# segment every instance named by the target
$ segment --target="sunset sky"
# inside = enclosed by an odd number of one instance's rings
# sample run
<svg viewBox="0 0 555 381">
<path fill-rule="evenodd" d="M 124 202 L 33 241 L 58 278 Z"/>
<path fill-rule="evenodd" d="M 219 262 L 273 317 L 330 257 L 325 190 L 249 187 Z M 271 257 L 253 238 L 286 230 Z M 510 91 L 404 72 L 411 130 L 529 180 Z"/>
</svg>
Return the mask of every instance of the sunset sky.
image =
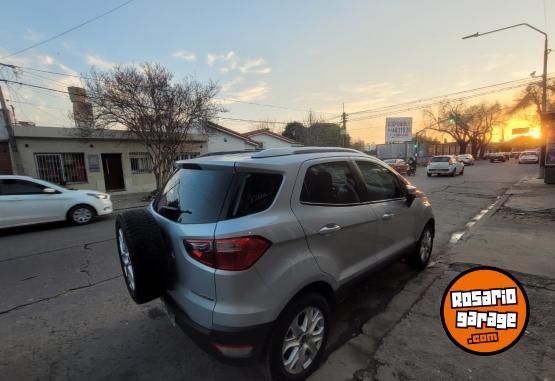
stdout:
<svg viewBox="0 0 555 381">
<path fill-rule="evenodd" d="M 224 101 L 229 112 L 222 116 L 231 118 L 273 121 L 276 131 L 283 127 L 285 122 L 305 119 L 309 109 L 332 121 L 341 112 L 343 102 L 347 113 L 397 104 L 523 78 L 542 71 L 543 37 L 532 30 L 519 28 L 474 39 L 462 40 L 462 36 L 523 22 L 529 23 L 555 37 L 555 0 L 503 1 L 499 0 L 431 1 L 210 1 L 162 1 L 135 0 L 117 11 L 53 41 L 19 55 L 0 60 L 5 63 L 72 74 L 85 74 L 94 66 L 99 69 L 110 69 L 115 64 L 134 64 L 147 61 L 160 62 L 174 72 L 177 78 L 191 76 L 200 80 L 215 79 L 221 86 L 219 97 L 278 106 L 270 107 Z M 75 2 L 71 1 L 42 2 L 5 2 L 0 38 L 0 57 L 45 39 L 106 11 L 124 1 Z M 17 119 L 34 121 L 37 125 L 60 126 L 73 125 L 67 116 L 70 109 L 68 96 L 11 84 L 5 95 L 14 106 Z M 348 131 L 354 139 L 383 143 L 385 116 L 413 116 L 415 130 L 422 128 L 421 110 L 391 112 L 386 115 L 374 112 L 358 114 L 348 125 Z M 59 89 L 78 83 L 79 79 L 23 70 L 18 81 Z M 508 103 L 516 97 L 513 90 L 470 99 L 470 103 L 483 99 Z M 256 123 L 221 120 L 222 125 L 245 132 L 256 127 Z M 504 139 L 511 138 L 509 128 L 527 126 L 529 122 L 524 118 L 510 122 Z M 555 58 L 552 54 L 548 72 L 554 71 Z"/>
</svg>

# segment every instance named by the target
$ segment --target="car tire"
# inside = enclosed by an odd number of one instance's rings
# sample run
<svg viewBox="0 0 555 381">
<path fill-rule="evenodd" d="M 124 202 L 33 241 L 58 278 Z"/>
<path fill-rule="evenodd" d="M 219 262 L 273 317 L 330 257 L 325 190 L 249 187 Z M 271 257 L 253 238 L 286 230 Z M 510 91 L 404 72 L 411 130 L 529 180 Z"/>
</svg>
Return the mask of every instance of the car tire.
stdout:
<svg viewBox="0 0 555 381">
<path fill-rule="evenodd" d="M 86 205 L 77 205 L 72 207 L 67 214 L 67 218 L 70 223 L 74 225 L 85 225 L 91 223 L 96 217 L 96 211 L 93 207 Z"/>
<path fill-rule="evenodd" d="M 450 177 L 454 177 L 456 172 L 456 169 L 454 169 L 453 172 L 452 171 L 449 175 Z"/>
<path fill-rule="evenodd" d="M 464 175 L 464 166 L 460 173 L 461 176 Z"/>
<path fill-rule="evenodd" d="M 431 173 L 427 173 L 427 177 L 431 177 L 433 175 Z"/>
<path fill-rule="evenodd" d="M 162 232 L 153 217 L 145 209 L 128 211 L 118 215 L 116 221 L 116 240 L 120 263 L 127 288 L 134 301 L 138 304 L 146 303 L 161 296 L 168 286 L 167 279 L 171 277 L 170 266 L 171 262 Z"/>
<path fill-rule="evenodd" d="M 407 262 L 410 267 L 417 269 L 422 269 L 426 267 L 429 261 L 433 249 L 434 231 L 432 223 L 430 221 L 425 227 L 422 232 L 418 241 L 415 246 L 414 250 L 408 255 Z"/>
<path fill-rule="evenodd" d="M 311 292 L 302 295 L 292 300 L 282 312 L 276 321 L 268 347 L 265 364 L 265 372 L 273 380 L 282 380 L 291 381 L 304 380 L 319 367 L 326 345 L 330 330 L 330 307 L 325 297 L 318 293 Z M 300 356 L 305 356 L 306 369 L 301 361 Z M 291 347 L 286 349 L 286 342 L 291 342 Z M 293 341 L 299 344 L 297 346 L 293 345 Z M 317 352 L 312 353 L 311 348 Z"/>
</svg>

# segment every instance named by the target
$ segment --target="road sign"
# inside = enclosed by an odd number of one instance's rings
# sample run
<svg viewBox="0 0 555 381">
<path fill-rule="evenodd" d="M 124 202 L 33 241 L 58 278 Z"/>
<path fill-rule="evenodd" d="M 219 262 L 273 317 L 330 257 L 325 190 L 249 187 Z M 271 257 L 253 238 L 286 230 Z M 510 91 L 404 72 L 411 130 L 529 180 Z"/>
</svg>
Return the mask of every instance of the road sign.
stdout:
<svg viewBox="0 0 555 381">
<path fill-rule="evenodd" d="M 385 143 L 395 143 L 411 141 L 412 139 L 412 117 L 392 117 L 386 118 L 385 137 Z"/>
</svg>

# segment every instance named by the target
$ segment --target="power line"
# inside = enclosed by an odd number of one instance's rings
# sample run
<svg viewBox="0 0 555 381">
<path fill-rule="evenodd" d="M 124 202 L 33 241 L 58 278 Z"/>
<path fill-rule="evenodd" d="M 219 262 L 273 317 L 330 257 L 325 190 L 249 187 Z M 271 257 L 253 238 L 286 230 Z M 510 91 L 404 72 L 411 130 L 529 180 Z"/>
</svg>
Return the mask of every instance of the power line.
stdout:
<svg viewBox="0 0 555 381">
<path fill-rule="evenodd" d="M 120 5 L 105 12 L 99 15 L 85 21 L 77 25 L 55 35 L 44 40 L 31 45 L 15 52 L 0 58 L 1 59 L 5 59 L 22 53 L 51 41 L 71 32 L 114 12 L 119 9 L 136 0 L 128 0 Z"/>
<path fill-rule="evenodd" d="M 69 95 L 68 91 L 59 90 L 46 87 L 38 85 L 24 83 L 19 81 L 15 81 L 3 79 L 0 79 L 0 83 L 1 82 L 16 84 L 30 87 L 60 93 Z M 261 120 L 256 120 L 236 118 L 222 117 L 215 117 L 215 119 L 222 119 L 227 120 L 247 122 L 257 123 L 261 123 L 282 124 L 286 126 L 287 122 L 276 122 Z M 155 109 L 151 106 L 143 105 L 145 107 Z M 85 96 L 91 98 L 90 94 Z"/>
<path fill-rule="evenodd" d="M 526 84 L 533 83 L 529 78 L 520 78 L 522 79 L 513 80 L 484 86 L 472 89 L 464 90 L 447 94 L 425 98 L 418 99 L 413 101 L 405 102 L 393 105 L 380 107 L 353 112 L 348 114 L 352 115 L 364 113 L 370 113 L 380 111 L 391 108 L 396 107 L 437 99 L 450 97 L 451 96 L 474 92 L 485 89 L 495 87 L 503 86 L 509 84 L 526 81 Z M 550 73 L 551 76 L 554 73 Z"/>
</svg>

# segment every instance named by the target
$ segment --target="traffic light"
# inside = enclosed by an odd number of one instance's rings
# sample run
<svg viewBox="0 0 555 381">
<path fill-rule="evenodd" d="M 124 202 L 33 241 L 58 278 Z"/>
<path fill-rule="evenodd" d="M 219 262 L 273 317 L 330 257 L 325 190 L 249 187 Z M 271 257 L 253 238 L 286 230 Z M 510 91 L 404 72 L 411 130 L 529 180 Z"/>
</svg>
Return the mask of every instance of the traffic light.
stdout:
<svg viewBox="0 0 555 381">
<path fill-rule="evenodd" d="M 455 124 L 456 120 L 456 119 L 455 115 L 451 114 L 449 115 L 447 120 L 449 124 Z"/>
<path fill-rule="evenodd" d="M 413 146 L 416 150 L 418 147 L 418 143 L 414 143 Z"/>
</svg>

